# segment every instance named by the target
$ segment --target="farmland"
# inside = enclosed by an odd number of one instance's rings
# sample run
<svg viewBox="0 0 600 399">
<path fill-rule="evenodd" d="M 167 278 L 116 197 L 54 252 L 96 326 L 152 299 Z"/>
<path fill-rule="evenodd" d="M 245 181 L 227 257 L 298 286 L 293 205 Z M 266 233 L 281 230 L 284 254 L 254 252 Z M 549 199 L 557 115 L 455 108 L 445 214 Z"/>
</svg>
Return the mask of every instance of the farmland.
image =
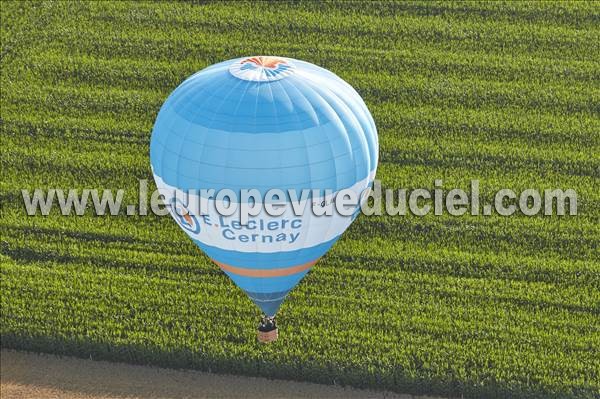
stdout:
<svg viewBox="0 0 600 399">
<path fill-rule="evenodd" d="M 127 3 L 1 2 L 1 202 L 1 335 L 3 347 L 127 362 L 394 390 L 398 392 L 472 397 L 591 398 L 600 394 L 600 3 L 324 3 Z M 190 74 L 221 60 L 260 53 L 303 59 L 330 69 L 355 87 L 365 100 L 378 126 L 381 159 L 377 175 L 385 188 L 431 188 L 435 179 L 442 179 L 444 188 L 469 188 L 470 179 L 480 180 L 482 201 L 491 202 L 497 189 L 573 188 L 578 194 L 578 216 L 562 216 L 360 216 L 342 238 L 290 295 L 278 315 L 281 339 L 268 347 L 257 344 L 255 334 L 259 310 L 166 216 L 62 216 L 56 209 L 48 216 L 26 216 L 20 189 L 125 188 L 125 203 L 137 203 L 138 178 L 152 180 L 149 161 L 149 137 L 156 114 L 169 93 Z"/>
</svg>

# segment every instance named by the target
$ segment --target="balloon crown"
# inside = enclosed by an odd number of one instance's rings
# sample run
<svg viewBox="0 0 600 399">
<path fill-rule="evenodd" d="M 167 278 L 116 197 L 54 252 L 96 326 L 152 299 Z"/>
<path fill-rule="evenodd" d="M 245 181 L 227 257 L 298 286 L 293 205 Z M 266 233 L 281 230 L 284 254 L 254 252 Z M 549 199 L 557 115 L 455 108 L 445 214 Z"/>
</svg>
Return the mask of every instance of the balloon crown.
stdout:
<svg viewBox="0 0 600 399">
<path fill-rule="evenodd" d="M 266 82 L 279 80 L 294 73 L 294 65 L 288 60 L 284 58 L 272 56 L 254 56 L 252 57 L 244 58 L 239 61 L 232 64 L 230 68 L 231 74 L 238 78 L 245 80 L 259 82 Z"/>
</svg>

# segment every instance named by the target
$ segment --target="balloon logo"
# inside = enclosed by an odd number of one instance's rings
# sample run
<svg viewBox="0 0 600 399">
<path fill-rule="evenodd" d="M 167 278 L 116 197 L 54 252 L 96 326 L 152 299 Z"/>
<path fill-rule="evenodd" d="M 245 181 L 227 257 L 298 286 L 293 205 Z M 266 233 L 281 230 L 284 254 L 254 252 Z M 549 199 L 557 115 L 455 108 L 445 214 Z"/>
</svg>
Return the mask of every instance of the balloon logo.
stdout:
<svg viewBox="0 0 600 399">
<path fill-rule="evenodd" d="M 200 232 L 200 224 L 195 216 L 191 214 L 187 208 L 181 201 L 177 199 L 173 199 L 171 202 L 172 206 L 171 211 L 174 218 L 182 228 L 192 233 L 196 234 Z"/>
<path fill-rule="evenodd" d="M 252 81 L 273 81 L 281 79 L 292 74 L 294 71 L 293 65 L 283 58 L 267 56 L 259 56 L 255 57 L 250 57 L 231 64 L 230 69 L 231 74 L 241 79 Z"/>
<path fill-rule="evenodd" d="M 213 65 L 192 75 L 173 91 L 161 108 L 154 125 L 150 146 L 151 166 L 158 189 L 167 198 L 180 198 L 191 190 L 188 200 L 200 203 L 202 215 L 178 201 L 172 202 L 171 215 L 201 250 L 233 280 L 265 314 L 259 329 L 259 339 L 265 343 L 278 337 L 274 317 L 286 296 L 340 237 L 359 213 L 358 205 L 350 215 L 318 215 L 307 210 L 298 215 L 289 207 L 276 217 L 263 210 L 242 224 L 237 214 L 225 216 L 214 211 L 215 207 L 225 202 L 205 192 L 256 190 L 263 196 L 274 188 L 286 193 L 282 200 L 287 204 L 294 203 L 290 192 L 298 193 L 299 204 L 306 209 L 311 205 L 327 206 L 338 191 L 351 190 L 364 202 L 365 190 L 373 184 L 378 160 L 378 139 L 374 121 L 361 97 L 350 85 L 331 72 L 308 62 L 281 57 L 255 56 L 231 60 Z M 312 197 L 302 199 L 300 192 L 311 189 Z M 236 205 L 247 205 L 238 196 Z"/>
</svg>

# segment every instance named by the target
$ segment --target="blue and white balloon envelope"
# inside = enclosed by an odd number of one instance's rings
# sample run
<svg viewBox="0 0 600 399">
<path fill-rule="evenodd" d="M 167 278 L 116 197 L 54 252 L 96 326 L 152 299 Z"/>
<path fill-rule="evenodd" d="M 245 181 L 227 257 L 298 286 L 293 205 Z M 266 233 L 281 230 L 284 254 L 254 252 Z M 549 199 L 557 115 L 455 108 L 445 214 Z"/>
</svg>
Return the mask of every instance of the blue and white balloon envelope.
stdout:
<svg viewBox="0 0 600 399">
<path fill-rule="evenodd" d="M 305 200 L 304 205 L 332 199 L 324 193 L 350 189 L 359 195 L 373 183 L 378 159 L 378 141 L 374 121 L 361 97 L 350 85 L 331 72 L 308 62 L 283 57 L 258 56 L 235 59 L 215 64 L 191 76 L 173 91 L 160 110 L 153 129 L 150 147 L 151 164 L 157 187 L 169 203 L 172 216 L 193 241 L 246 293 L 267 316 L 274 316 L 286 296 L 340 237 L 357 215 L 343 216 L 335 212 L 332 216 L 317 216 L 308 210 L 298 217 L 289 206 L 283 215 L 272 216 L 263 211 L 242 225 L 236 215 L 222 216 L 214 211 L 214 199 L 201 191 L 230 189 L 239 195 L 241 189 L 256 189 L 263 195 L 271 189 L 292 190 L 300 195 L 303 190 L 319 190 L 322 195 Z M 203 205 L 197 211 L 188 205 L 195 201 Z M 186 202 L 182 193 L 193 190 Z"/>
</svg>

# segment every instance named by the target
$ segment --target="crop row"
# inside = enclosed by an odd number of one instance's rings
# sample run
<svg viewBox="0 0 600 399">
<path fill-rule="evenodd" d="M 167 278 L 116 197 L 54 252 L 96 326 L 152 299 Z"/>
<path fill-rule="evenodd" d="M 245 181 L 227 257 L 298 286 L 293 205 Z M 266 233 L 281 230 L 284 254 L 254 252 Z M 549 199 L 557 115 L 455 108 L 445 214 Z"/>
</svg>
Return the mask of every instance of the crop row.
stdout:
<svg viewBox="0 0 600 399">
<path fill-rule="evenodd" d="M 372 112 L 378 123 L 378 128 L 383 140 L 394 140 L 409 132 L 412 137 L 448 138 L 448 139 L 507 143 L 514 147 L 527 147 L 542 146 L 548 149 L 558 145 L 563 150 L 590 151 L 593 155 L 600 143 L 600 121 L 596 118 L 564 115 L 560 117 L 529 112 L 514 108 L 506 109 L 474 109 L 422 106 L 413 107 L 400 105 L 393 103 L 383 103 L 373 107 Z M 58 113 L 38 109 L 35 113 L 25 112 L 19 107 L 6 105 L 3 109 L 4 131 L 8 134 L 24 134 L 48 137 L 72 138 L 80 141 L 121 142 L 130 142 L 142 145 L 147 144 L 153 121 L 152 119 L 123 118 L 116 114 L 105 115 L 76 113 L 72 116 L 68 115 L 68 110 Z"/>
<path fill-rule="evenodd" d="M 526 224 L 517 228 L 493 229 L 493 221 L 475 224 L 470 232 L 456 234 L 462 224 L 447 218 L 432 222 L 410 219 L 379 221 L 365 218 L 352 228 L 328 256 L 343 269 L 357 263 L 367 270 L 394 273 L 406 271 L 477 278 L 500 278 L 518 281 L 545 282 L 582 287 L 598 285 L 600 280 L 597 270 L 599 261 L 596 249 L 597 226 L 592 222 L 552 232 Z M 63 220 L 51 217 L 41 228 L 18 222 L 19 209 L 7 213 L 3 230 L 10 239 L 5 240 L 13 247 L 14 256 L 25 259 L 49 257 L 58 250 L 53 258 L 64 258 L 70 250 L 76 258 L 82 253 L 96 254 L 99 249 L 107 253 L 98 261 L 98 265 L 110 265 L 110 259 L 123 251 L 145 252 L 157 261 L 159 257 L 182 256 L 196 257 L 200 254 L 194 246 L 187 242 L 168 217 L 160 220 L 154 217 L 124 218 L 96 218 L 97 222 L 89 222 L 88 231 L 80 232 L 76 229 L 81 219 L 76 217 Z M 395 238 L 394 242 L 386 242 L 372 236 L 375 230 Z M 103 234 L 105 224 L 121 234 Z M 32 250 L 18 250 L 27 242 L 32 246 Z M 567 250 L 577 252 L 573 257 L 566 257 Z M 130 262 L 126 252 L 119 259 Z"/>
<path fill-rule="evenodd" d="M 510 188 L 518 192 L 531 187 L 541 190 L 559 188 L 563 189 L 572 188 L 577 191 L 583 216 L 587 207 L 598 207 L 598 192 L 594 188 L 598 163 L 576 152 L 564 151 L 561 157 L 553 156 L 552 151 L 517 149 L 510 153 L 503 149 L 502 144 L 482 144 L 473 148 L 469 144 L 452 143 L 452 140 L 398 139 L 394 143 L 402 149 L 395 150 L 393 141 L 383 138 L 380 169 L 378 175 L 386 188 L 410 188 L 431 187 L 434 179 L 443 179 L 446 188 L 454 186 L 468 188 L 470 179 L 481 179 L 481 193 L 487 200 L 493 200 L 493 193 L 502 188 Z M 67 140 L 56 138 L 13 136 L 7 135 L 4 140 L 7 151 L 0 159 L 6 172 L 4 183 L 13 189 L 37 186 L 72 187 L 124 188 L 135 189 L 137 185 L 135 178 L 151 178 L 148 166 L 148 144 L 131 148 L 124 146 L 114 149 L 110 142 Z M 485 171 L 477 171 L 478 165 L 486 164 Z M 427 170 L 430 174 L 424 175 L 423 170 Z M 24 177 L 28 185 L 23 186 Z"/>
<path fill-rule="evenodd" d="M 299 59 L 307 59 L 343 74 L 347 72 L 408 74 L 432 78 L 447 77 L 458 79 L 467 79 L 474 77 L 483 80 L 511 83 L 525 83 L 574 85 L 576 89 L 598 77 L 598 71 L 593 61 L 536 59 L 528 56 L 498 57 L 475 51 L 469 53 L 417 48 L 382 51 L 368 50 L 361 51 L 356 49 L 332 45 L 310 50 L 298 49 L 292 54 Z M 28 72 L 35 72 L 40 78 L 53 81 L 68 79 L 87 83 L 96 79 L 109 84 L 121 84 L 128 88 L 135 87 L 155 87 L 168 88 L 179 83 L 181 78 L 208 65 L 206 60 L 183 57 L 179 60 L 153 60 L 149 62 L 150 55 L 145 53 L 139 58 L 133 58 L 131 52 L 121 55 L 112 51 L 108 57 L 93 54 L 94 50 L 71 48 L 46 49 L 36 52 L 29 50 L 24 64 L 10 65 L 26 77 Z M 240 42 L 237 48 L 228 49 L 231 58 L 252 50 L 252 46 Z M 203 50 L 207 52 L 223 51 L 219 44 L 212 42 Z M 287 47 L 273 48 L 275 54 L 282 50 L 289 54 Z M 183 49 L 176 48 L 183 53 L 188 42 L 182 42 Z M 369 63 L 359 62 L 366 57 L 370 59 Z M 227 58 L 228 54 L 224 52 L 222 58 Z"/>
<path fill-rule="evenodd" d="M 442 106 L 450 108 L 458 107 L 467 109 L 496 107 L 503 108 L 510 107 L 539 114 L 562 115 L 575 115 L 581 118 L 600 116 L 600 90 L 575 91 L 573 87 L 559 87 L 548 84 L 543 87 L 538 85 L 497 83 L 472 79 L 465 81 L 445 78 L 441 79 L 425 78 L 413 75 L 360 74 L 343 74 L 341 75 L 361 93 L 366 101 L 374 105 L 381 103 L 392 102 L 400 106 Z M 103 112 L 123 113 L 127 115 L 144 116 L 156 112 L 166 94 L 155 90 L 109 89 L 105 83 L 91 87 L 80 85 L 62 85 L 52 86 L 47 82 L 40 80 L 26 80 L 19 84 L 14 83 L 6 84 L 10 94 L 4 100 L 9 104 L 18 104 L 23 107 L 34 107 L 44 100 L 49 102 L 45 105 L 48 110 L 61 110 L 55 106 L 85 111 L 91 108 Z"/>
<path fill-rule="evenodd" d="M 401 15 L 392 17 L 366 16 L 357 17 L 340 14 L 321 14 L 301 11 L 294 14 L 294 19 L 286 18 L 285 29 L 281 29 L 281 20 L 286 17 L 285 9 L 246 7 L 236 4 L 189 8 L 188 14 L 182 11 L 170 12 L 168 7 L 164 14 L 151 7 L 139 7 L 133 12 L 123 12 L 117 8 L 100 5 L 82 8 L 73 19 L 63 22 L 59 36 L 48 35 L 55 43 L 75 35 L 78 28 L 85 27 L 91 34 L 84 36 L 78 34 L 79 42 L 90 40 L 104 41 L 121 37 L 136 38 L 171 41 L 175 38 L 195 37 L 199 39 L 214 33 L 220 33 L 223 40 L 231 42 L 264 43 L 264 37 L 277 38 L 278 43 L 336 43 L 341 46 L 367 48 L 387 49 L 418 44 L 438 48 L 460 50 L 478 49 L 496 53 L 509 53 L 531 54 L 558 59 L 575 58 L 592 60 L 594 56 L 587 51 L 597 46 L 598 30 L 593 28 L 581 30 L 545 24 L 517 24 L 495 20 L 473 21 L 463 20 L 458 23 L 448 19 L 423 16 Z"/>
</svg>

